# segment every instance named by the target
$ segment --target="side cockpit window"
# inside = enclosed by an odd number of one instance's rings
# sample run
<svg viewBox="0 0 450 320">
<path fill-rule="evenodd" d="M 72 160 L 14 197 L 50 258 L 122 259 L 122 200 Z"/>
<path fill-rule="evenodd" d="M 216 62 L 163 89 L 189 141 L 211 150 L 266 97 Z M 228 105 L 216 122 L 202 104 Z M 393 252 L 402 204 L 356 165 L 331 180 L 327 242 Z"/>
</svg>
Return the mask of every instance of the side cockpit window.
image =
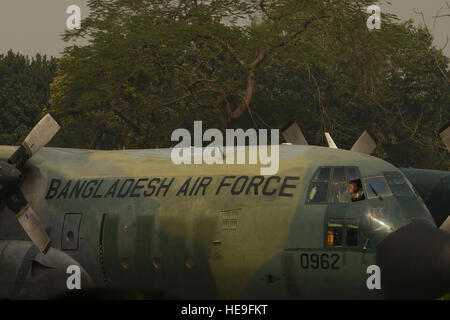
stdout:
<svg viewBox="0 0 450 320">
<path fill-rule="evenodd" d="M 347 184 L 347 180 L 345 171 L 345 167 L 337 167 L 333 169 L 333 176 L 331 184 L 330 199 L 330 203 L 349 203 L 349 194 Z"/>
<path fill-rule="evenodd" d="M 321 168 L 314 173 L 313 179 L 311 183 L 308 198 L 308 203 L 327 203 L 328 197 L 329 186 L 331 174 L 331 168 L 325 167 L 326 168 Z"/>
<path fill-rule="evenodd" d="M 353 180 L 357 178 L 361 176 L 360 175 L 359 170 L 355 167 L 346 167 L 346 173 L 348 181 Z"/>
<path fill-rule="evenodd" d="M 317 180 L 324 181 L 328 181 L 330 180 L 331 172 L 331 168 L 322 168 L 317 171 L 317 172 L 314 179 Z"/>
<path fill-rule="evenodd" d="M 310 184 L 309 191 L 307 199 L 307 203 L 313 204 L 336 203 L 346 203 L 350 202 L 349 179 L 359 177 L 359 170 L 355 167 L 321 167 L 316 171 Z"/>
<path fill-rule="evenodd" d="M 311 203 L 325 203 L 327 202 L 327 198 L 329 186 L 329 182 L 325 182 L 315 181 L 311 183 L 310 194 L 309 192 L 308 202 Z"/>
</svg>

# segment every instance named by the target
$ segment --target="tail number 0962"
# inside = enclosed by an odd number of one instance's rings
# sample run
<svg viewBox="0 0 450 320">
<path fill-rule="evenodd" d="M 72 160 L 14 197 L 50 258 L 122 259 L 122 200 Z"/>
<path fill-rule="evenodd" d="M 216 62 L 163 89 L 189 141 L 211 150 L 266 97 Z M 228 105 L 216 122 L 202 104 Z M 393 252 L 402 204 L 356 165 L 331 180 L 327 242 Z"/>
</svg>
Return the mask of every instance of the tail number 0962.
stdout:
<svg viewBox="0 0 450 320">
<path fill-rule="evenodd" d="M 340 269 L 339 262 L 340 258 L 340 254 L 330 254 L 324 253 L 320 254 L 316 253 L 302 253 L 300 256 L 300 264 L 301 268 L 306 269 L 336 269 L 334 270 Z"/>
</svg>

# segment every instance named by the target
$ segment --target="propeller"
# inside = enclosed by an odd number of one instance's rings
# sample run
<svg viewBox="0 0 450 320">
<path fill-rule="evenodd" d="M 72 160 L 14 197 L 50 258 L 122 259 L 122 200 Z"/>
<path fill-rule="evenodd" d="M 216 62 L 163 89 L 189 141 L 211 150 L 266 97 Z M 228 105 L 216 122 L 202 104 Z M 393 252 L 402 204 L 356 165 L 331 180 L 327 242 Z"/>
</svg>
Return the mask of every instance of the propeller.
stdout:
<svg viewBox="0 0 450 320">
<path fill-rule="evenodd" d="M 0 161 L 0 188 L 1 203 L 4 203 L 10 210 L 14 212 L 20 224 L 31 240 L 41 252 L 46 253 L 50 247 L 50 240 L 41 222 L 32 207 L 32 203 L 27 201 L 19 186 L 23 179 L 22 171 L 28 160 L 32 157 L 54 137 L 61 127 L 50 114 L 46 114 L 31 131 L 25 139 L 21 146 L 15 151 L 7 161 Z"/>
<path fill-rule="evenodd" d="M 444 221 L 440 227 L 440 229 L 445 231 L 449 233 L 450 233 L 450 214 L 445 221 Z"/>
<path fill-rule="evenodd" d="M 282 130 L 281 128 L 283 138 L 284 138 L 287 143 L 290 143 L 294 145 L 308 145 L 308 143 L 303 134 L 300 128 L 296 122 L 294 121 L 290 121 Z"/>
<path fill-rule="evenodd" d="M 447 149 L 450 153 L 450 122 L 446 127 L 446 129 L 445 129 L 440 132 L 440 136 L 443 142 L 447 148 Z"/>
<path fill-rule="evenodd" d="M 354 152 L 358 152 L 368 154 L 372 154 L 376 147 L 376 143 L 367 131 L 364 131 L 355 143 L 350 150 L 350 151 Z"/>
<path fill-rule="evenodd" d="M 325 132 L 325 136 L 329 147 L 331 148 L 338 149 L 331 136 L 328 132 Z"/>
<path fill-rule="evenodd" d="M 291 121 L 281 130 L 284 140 L 288 143 L 295 145 L 309 145 L 301 130 L 297 123 L 295 121 Z M 363 153 L 370 154 L 374 151 L 376 147 L 376 143 L 367 131 L 364 131 L 352 147 L 350 151 Z M 338 149 L 330 134 L 327 132 L 325 132 L 325 136 L 328 144 L 330 148 Z M 450 135 L 450 129 L 448 133 Z"/>
<path fill-rule="evenodd" d="M 366 154 L 370 154 L 374 151 L 376 147 L 376 143 L 367 131 L 364 131 L 358 139 L 354 144 L 350 150 L 350 151 L 355 152 L 357 152 Z M 330 148 L 338 148 L 334 142 L 332 138 L 328 132 L 325 132 L 325 136 L 328 144 Z"/>
</svg>

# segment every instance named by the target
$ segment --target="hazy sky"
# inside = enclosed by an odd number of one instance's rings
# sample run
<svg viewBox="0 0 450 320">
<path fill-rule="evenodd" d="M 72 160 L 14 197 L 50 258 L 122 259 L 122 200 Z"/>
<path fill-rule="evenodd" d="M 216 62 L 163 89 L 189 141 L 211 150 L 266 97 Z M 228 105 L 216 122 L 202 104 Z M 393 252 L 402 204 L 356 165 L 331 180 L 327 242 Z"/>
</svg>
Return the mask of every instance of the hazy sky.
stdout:
<svg viewBox="0 0 450 320">
<path fill-rule="evenodd" d="M 82 18 L 89 14 L 86 6 L 87 0 L 0 0 L 0 53 L 4 53 L 9 49 L 30 55 L 38 53 L 59 56 L 66 44 L 60 39 L 66 27 L 66 21 L 69 16 L 66 12 L 67 7 L 71 5 L 80 5 Z M 424 12 L 427 25 L 432 31 L 434 22 L 433 16 L 444 6 L 442 13 L 450 14 L 450 10 L 446 5 L 445 0 L 390 0 L 390 4 L 382 5 L 382 10 L 397 14 L 402 19 L 413 19 L 422 25 L 422 17 L 414 13 L 414 9 Z M 442 48 L 450 34 L 450 17 L 445 17 L 437 20 L 433 31 L 436 39 L 435 43 L 437 47 Z M 445 51 L 450 58 L 450 42 Z M 450 0 L 446 1 L 450 4 Z"/>
</svg>

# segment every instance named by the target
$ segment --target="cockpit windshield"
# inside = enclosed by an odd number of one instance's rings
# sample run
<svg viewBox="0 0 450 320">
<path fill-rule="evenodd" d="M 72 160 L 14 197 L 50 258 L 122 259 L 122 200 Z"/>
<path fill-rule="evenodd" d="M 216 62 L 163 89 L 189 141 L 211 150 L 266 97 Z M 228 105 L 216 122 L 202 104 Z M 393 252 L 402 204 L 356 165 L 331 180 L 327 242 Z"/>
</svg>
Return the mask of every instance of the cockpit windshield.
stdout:
<svg viewBox="0 0 450 320">
<path fill-rule="evenodd" d="M 392 194 L 386 182 L 386 180 L 383 176 L 380 176 L 376 177 L 371 177 L 363 179 L 364 184 L 368 199 L 378 198 L 382 199 L 382 198 L 387 196 L 391 196 Z"/>
<path fill-rule="evenodd" d="M 398 174 L 386 174 L 385 176 L 388 183 L 391 189 L 395 196 L 403 196 L 410 197 L 414 196 L 414 192 L 413 191 L 402 176 Z"/>
</svg>

